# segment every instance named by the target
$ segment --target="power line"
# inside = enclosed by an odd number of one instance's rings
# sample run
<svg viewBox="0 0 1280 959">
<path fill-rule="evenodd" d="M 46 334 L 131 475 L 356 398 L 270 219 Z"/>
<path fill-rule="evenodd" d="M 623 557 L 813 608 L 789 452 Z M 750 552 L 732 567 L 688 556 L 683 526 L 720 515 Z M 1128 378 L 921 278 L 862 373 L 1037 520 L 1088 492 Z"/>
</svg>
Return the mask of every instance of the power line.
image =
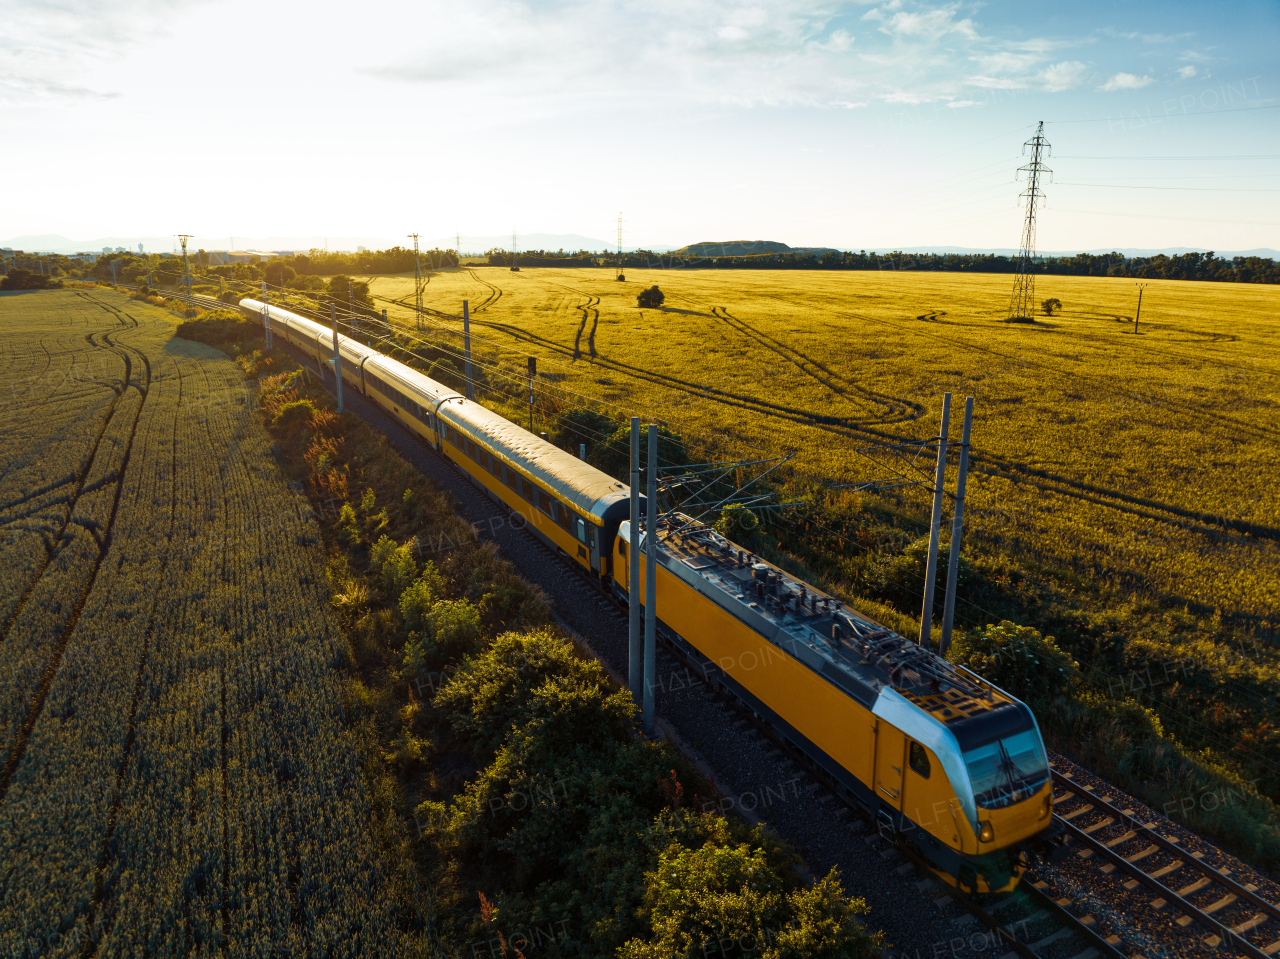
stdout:
<svg viewBox="0 0 1280 959">
<path fill-rule="evenodd" d="M 1271 105 L 1249 108 L 1238 108 L 1226 110 L 1214 110 L 1191 113 L 1168 114 L 1155 117 L 1150 116 L 1144 117 L 1134 112 L 1134 116 L 1085 119 L 1060 120 L 1046 121 L 1052 123 L 1082 123 L 1103 122 L 1112 123 L 1138 120 L 1148 123 L 1162 122 L 1167 119 L 1173 119 L 1208 116 L 1222 114 L 1240 112 L 1253 112 L 1263 110 L 1280 108 L 1280 103 Z"/>
<path fill-rule="evenodd" d="M 1058 159 L 1105 160 L 1185 160 L 1189 161 L 1210 160 L 1269 160 L 1280 159 L 1280 154 L 1272 154 L 1268 155 L 1248 155 L 1190 156 L 1141 156 L 1059 155 Z"/>
</svg>

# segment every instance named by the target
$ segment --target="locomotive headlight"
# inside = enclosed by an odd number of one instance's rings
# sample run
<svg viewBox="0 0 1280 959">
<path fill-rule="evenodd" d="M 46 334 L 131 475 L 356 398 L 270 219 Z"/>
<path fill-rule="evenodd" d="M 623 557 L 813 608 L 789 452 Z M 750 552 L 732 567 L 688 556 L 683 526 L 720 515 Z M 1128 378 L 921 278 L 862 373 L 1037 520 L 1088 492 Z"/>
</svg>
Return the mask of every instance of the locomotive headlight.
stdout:
<svg viewBox="0 0 1280 959">
<path fill-rule="evenodd" d="M 988 843 L 994 841 L 994 830 L 990 821 L 982 821 L 980 825 L 978 836 L 979 842 Z"/>
<path fill-rule="evenodd" d="M 1046 795 L 1042 803 L 1038 815 L 1038 819 L 1043 820 L 1050 816 L 1052 809 L 1052 796 Z"/>
</svg>

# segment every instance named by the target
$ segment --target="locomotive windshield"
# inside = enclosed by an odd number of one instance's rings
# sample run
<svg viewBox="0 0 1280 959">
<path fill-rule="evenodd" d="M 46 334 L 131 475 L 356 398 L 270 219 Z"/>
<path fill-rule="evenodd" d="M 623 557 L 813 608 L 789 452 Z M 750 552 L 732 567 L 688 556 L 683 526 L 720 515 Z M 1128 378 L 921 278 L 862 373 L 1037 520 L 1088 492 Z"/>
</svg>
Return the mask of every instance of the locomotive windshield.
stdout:
<svg viewBox="0 0 1280 959">
<path fill-rule="evenodd" d="M 988 743 L 963 753 L 973 790 L 976 805 L 986 808 L 1001 808 L 1030 797 L 1042 786 L 1048 777 L 1047 761 L 1036 731 L 1029 729 Z"/>
</svg>

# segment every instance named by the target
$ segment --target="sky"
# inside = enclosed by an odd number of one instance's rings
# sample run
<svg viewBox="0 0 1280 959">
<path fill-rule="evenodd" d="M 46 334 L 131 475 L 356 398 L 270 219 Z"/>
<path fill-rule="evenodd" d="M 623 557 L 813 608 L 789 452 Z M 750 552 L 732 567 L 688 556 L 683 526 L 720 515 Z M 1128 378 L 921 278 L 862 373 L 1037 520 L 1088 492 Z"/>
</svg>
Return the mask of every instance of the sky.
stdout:
<svg viewBox="0 0 1280 959">
<path fill-rule="evenodd" d="M 1024 147 L 1041 119 L 1051 149 L 1036 242 L 1040 250 L 1183 246 L 1221 251 L 1280 246 L 1280 2 L 1243 0 L 1227 7 L 1185 2 L 964 3 L 647 0 L 643 2 L 367 1 L 304 4 L 256 0 L 0 0 L 0 237 L 58 233 L 74 239 L 133 234 L 423 236 L 544 232 L 612 238 L 621 212 L 627 247 L 744 238 L 853 249 L 1017 247 L 1021 231 Z"/>
</svg>

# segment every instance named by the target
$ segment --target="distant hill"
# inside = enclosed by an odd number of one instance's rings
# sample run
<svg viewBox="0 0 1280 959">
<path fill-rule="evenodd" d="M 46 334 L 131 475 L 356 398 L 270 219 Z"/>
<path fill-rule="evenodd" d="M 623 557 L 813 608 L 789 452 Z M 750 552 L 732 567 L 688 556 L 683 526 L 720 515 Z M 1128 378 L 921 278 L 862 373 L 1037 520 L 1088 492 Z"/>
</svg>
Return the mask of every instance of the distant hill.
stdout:
<svg viewBox="0 0 1280 959">
<path fill-rule="evenodd" d="M 790 252 L 819 254 L 838 251 L 833 248 L 821 247 L 802 247 L 796 248 L 782 242 L 757 240 L 753 241 L 739 240 L 737 241 L 713 241 L 694 243 L 672 252 L 678 255 L 705 257 L 746 256 L 776 253 L 786 253 Z"/>
</svg>

